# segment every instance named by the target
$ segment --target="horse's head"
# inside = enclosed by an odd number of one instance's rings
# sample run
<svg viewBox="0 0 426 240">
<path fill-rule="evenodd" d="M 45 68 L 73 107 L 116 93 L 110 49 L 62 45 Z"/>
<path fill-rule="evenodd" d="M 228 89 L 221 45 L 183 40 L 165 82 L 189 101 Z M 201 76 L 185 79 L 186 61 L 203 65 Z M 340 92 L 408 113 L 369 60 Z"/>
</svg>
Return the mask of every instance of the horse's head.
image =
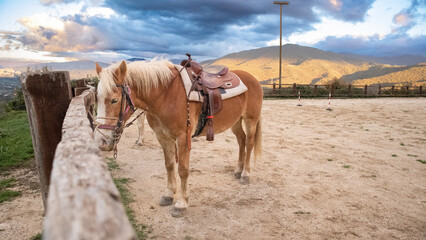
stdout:
<svg viewBox="0 0 426 240">
<path fill-rule="evenodd" d="M 98 105 L 97 112 L 97 131 L 95 131 L 95 138 L 99 143 L 99 149 L 106 151 L 112 151 L 119 139 L 123 130 L 125 122 L 126 122 L 134 111 L 134 106 L 131 97 L 130 88 L 126 83 L 125 79 L 127 68 L 127 64 L 123 61 L 118 67 L 114 66 L 103 69 L 96 63 L 96 70 L 100 80 L 98 85 L 97 98 Z"/>
</svg>

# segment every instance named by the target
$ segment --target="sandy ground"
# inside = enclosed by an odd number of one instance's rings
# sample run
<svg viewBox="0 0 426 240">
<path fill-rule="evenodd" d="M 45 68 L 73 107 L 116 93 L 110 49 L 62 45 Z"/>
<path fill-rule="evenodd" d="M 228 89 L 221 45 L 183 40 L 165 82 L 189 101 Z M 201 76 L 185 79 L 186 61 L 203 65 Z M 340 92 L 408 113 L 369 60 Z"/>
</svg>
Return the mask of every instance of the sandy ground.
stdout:
<svg viewBox="0 0 426 240">
<path fill-rule="evenodd" d="M 426 161 L 426 99 L 394 99 L 372 99 L 332 100 L 332 112 L 326 111 L 328 100 L 304 100 L 299 108 L 296 100 L 264 100 L 263 119 L 264 156 L 253 168 L 249 185 L 241 185 L 232 174 L 238 156 L 236 139 L 230 131 L 215 136 L 215 140 L 212 144 L 200 138 L 193 145 L 190 164 L 190 205 L 185 217 L 177 219 L 171 216 L 171 207 L 160 207 L 158 203 L 167 183 L 162 151 L 151 129 L 146 126 L 146 138 L 144 147 L 133 144 L 137 137 L 137 127 L 133 126 L 125 131 L 119 146 L 118 162 L 122 169 L 114 172 L 115 177 L 132 178 L 129 187 L 136 201 L 131 206 L 136 213 L 138 221 L 149 226 L 151 230 L 149 238 L 154 239 L 426 239 L 426 165 L 416 160 Z M 22 171 L 12 174 L 15 178 L 24 179 L 23 195 L 12 201 L 0 204 L 0 239 L 28 239 L 41 231 L 43 209 L 40 192 L 33 186 L 38 179 L 33 172 Z M 103 155 L 111 157 L 111 152 Z"/>
<path fill-rule="evenodd" d="M 17 179 L 17 185 L 9 190 L 20 191 L 22 195 L 9 202 L 0 203 L 0 239 L 7 240 L 29 239 L 42 232 L 43 213 L 44 209 L 43 205 L 38 176 L 36 174 L 36 169 L 33 165 L 30 169 L 20 169 L 13 172 L 9 175 L 0 177 L 0 179 L 9 178 L 13 178 Z"/>
<path fill-rule="evenodd" d="M 232 176 L 238 155 L 236 140 L 231 131 L 216 135 L 213 143 L 206 142 L 204 138 L 199 138 L 197 142 L 193 142 L 190 164 L 191 173 L 189 178 L 190 192 L 189 208 L 185 217 L 177 219 L 171 216 L 171 207 L 159 207 L 159 201 L 167 182 L 162 151 L 151 129 L 147 127 L 145 145 L 141 147 L 133 144 L 137 137 L 137 127 L 127 128 L 119 145 L 118 162 L 122 168 L 114 175 L 133 179 L 129 185 L 136 201 L 131 206 L 136 213 L 138 221 L 149 226 L 152 232 L 149 236 L 154 239 L 426 239 L 426 165 L 416 160 L 426 161 L 426 99 L 372 99 L 332 100 L 332 112 L 326 111 L 328 100 L 304 100 L 299 108 L 296 100 L 264 100 L 263 119 L 264 156 L 253 168 L 249 185 L 242 185 Z"/>
</svg>

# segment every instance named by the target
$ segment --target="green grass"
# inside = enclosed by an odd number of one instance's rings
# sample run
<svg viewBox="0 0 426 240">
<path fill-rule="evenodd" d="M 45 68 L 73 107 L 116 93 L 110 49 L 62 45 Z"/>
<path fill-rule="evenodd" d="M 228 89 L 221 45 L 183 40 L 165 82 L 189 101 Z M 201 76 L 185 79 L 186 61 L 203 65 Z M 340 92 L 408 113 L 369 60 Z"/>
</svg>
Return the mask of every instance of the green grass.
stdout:
<svg viewBox="0 0 426 240">
<path fill-rule="evenodd" d="M 419 159 L 415 160 L 423 164 L 426 164 L 426 161 Z"/>
<path fill-rule="evenodd" d="M 142 224 L 138 223 L 136 219 L 135 213 L 130 207 L 130 203 L 134 202 L 132 195 L 128 189 L 127 185 L 131 179 L 129 178 L 112 178 L 117 188 L 120 193 L 122 202 L 129 220 L 133 227 L 139 240 L 143 240 L 147 239 L 148 235 L 150 232 L 147 226 Z M 112 170 L 120 169 L 118 163 L 112 158 L 107 158 L 108 169 L 111 171 Z"/>
<path fill-rule="evenodd" d="M 17 191 L 7 190 L 3 190 L 1 191 L 0 192 L 0 203 L 2 203 L 6 201 L 10 201 L 19 196 L 21 196 L 21 192 Z"/>
<path fill-rule="evenodd" d="M 25 111 L 13 111 L 0 116 L 0 173 L 3 173 L 12 168 L 23 166 L 28 166 L 30 162 L 29 159 L 33 158 L 34 155 L 31 136 L 28 122 L 27 115 Z"/>
<path fill-rule="evenodd" d="M 343 168 L 350 168 L 350 165 L 343 165 Z"/>
<path fill-rule="evenodd" d="M 334 160 L 330 158 L 328 158 L 328 159 L 326 160 L 330 162 Z"/>
<path fill-rule="evenodd" d="M 417 158 L 419 156 L 417 155 L 411 154 L 407 154 L 407 156 Z"/>
<path fill-rule="evenodd" d="M 405 144 L 401 142 L 400 144 L 401 146 L 405 146 Z"/>
<path fill-rule="evenodd" d="M 0 190 L 2 190 L 8 188 L 13 187 L 13 186 L 16 181 L 16 179 L 12 178 L 8 179 L 5 179 L 0 181 Z"/>
<path fill-rule="evenodd" d="M 392 154 L 392 157 L 397 157 L 399 155 L 395 154 Z"/>
<path fill-rule="evenodd" d="M 111 171 L 114 170 L 120 169 L 120 168 L 117 162 L 112 158 L 107 158 L 108 161 L 107 162 L 108 169 Z"/>
<path fill-rule="evenodd" d="M 42 233 L 38 233 L 38 234 L 30 238 L 30 240 L 42 240 Z"/>
<path fill-rule="evenodd" d="M 7 189 L 12 187 L 15 185 L 16 179 L 12 178 L 8 179 L 5 179 L 0 181 L 0 203 L 7 201 L 11 201 L 15 198 L 21 195 L 21 192 L 19 191 L 15 191 Z"/>
</svg>

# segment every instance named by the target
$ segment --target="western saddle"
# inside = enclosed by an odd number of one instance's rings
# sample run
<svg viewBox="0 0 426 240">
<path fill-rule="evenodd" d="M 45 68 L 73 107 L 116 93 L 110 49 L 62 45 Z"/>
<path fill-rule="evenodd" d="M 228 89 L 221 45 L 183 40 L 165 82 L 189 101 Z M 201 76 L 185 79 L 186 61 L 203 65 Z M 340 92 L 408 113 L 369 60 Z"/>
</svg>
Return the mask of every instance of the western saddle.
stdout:
<svg viewBox="0 0 426 240">
<path fill-rule="evenodd" d="M 198 136 L 203 130 L 206 124 L 207 126 L 207 141 L 214 141 L 214 135 L 213 120 L 214 116 L 222 110 L 223 104 L 221 93 L 231 88 L 237 87 L 240 83 L 238 76 L 228 70 L 228 67 L 220 65 L 215 65 L 204 68 L 198 63 L 192 60 L 190 54 L 186 54 L 189 58 L 182 61 L 181 64 L 187 71 L 192 83 L 191 91 L 198 91 L 204 98 L 202 111 L 200 115 L 196 131 L 192 137 Z"/>
</svg>

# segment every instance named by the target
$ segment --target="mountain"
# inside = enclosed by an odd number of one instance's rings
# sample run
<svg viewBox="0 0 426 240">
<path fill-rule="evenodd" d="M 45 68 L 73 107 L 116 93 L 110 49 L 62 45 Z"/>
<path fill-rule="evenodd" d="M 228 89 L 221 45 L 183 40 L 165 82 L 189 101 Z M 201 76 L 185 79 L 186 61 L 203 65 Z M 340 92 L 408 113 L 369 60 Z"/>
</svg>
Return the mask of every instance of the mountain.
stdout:
<svg viewBox="0 0 426 240">
<path fill-rule="evenodd" d="M 132 58 L 125 60 L 128 62 L 140 61 L 144 61 L 147 59 L 143 58 L 138 58 L 134 57 L 136 58 Z"/>
<path fill-rule="evenodd" d="M 329 51 L 323 51 L 319 49 L 291 44 L 287 44 L 283 46 L 283 56 L 282 79 L 284 84 L 325 84 L 334 78 L 341 78 L 349 83 L 358 84 L 397 83 L 423 83 L 426 81 L 425 77 L 426 65 L 422 64 L 407 66 L 394 66 L 383 64 L 375 58 L 366 56 L 334 53 Z M 279 73 L 279 47 L 275 46 L 243 51 L 226 55 L 220 58 L 202 62 L 203 66 L 216 65 L 226 65 L 232 70 L 238 69 L 247 71 L 256 77 L 260 82 L 269 83 L 278 79 Z M 387 58 L 380 58 L 379 60 L 383 61 Z"/>
<path fill-rule="evenodd" d="M 15 67 L 14 66 L 14 71 L 25 72 L 29 69 L 32 70 L 36 70 L 36 69 L 40 70 L 46 66 L 49 70 L 58 71 L 69 71 L 71 79 L 77 79 L 84 78 L 88 76 L 96 76 L 95 65 L 95 61 L 85 60 L 81 60 L 79 61 L 63 62 L 59 62 L 41 63 L 31 64 Z M 101 62 L 96 62 L 102 67 L 107 67 L 109 64 Z"/>
</svg>

